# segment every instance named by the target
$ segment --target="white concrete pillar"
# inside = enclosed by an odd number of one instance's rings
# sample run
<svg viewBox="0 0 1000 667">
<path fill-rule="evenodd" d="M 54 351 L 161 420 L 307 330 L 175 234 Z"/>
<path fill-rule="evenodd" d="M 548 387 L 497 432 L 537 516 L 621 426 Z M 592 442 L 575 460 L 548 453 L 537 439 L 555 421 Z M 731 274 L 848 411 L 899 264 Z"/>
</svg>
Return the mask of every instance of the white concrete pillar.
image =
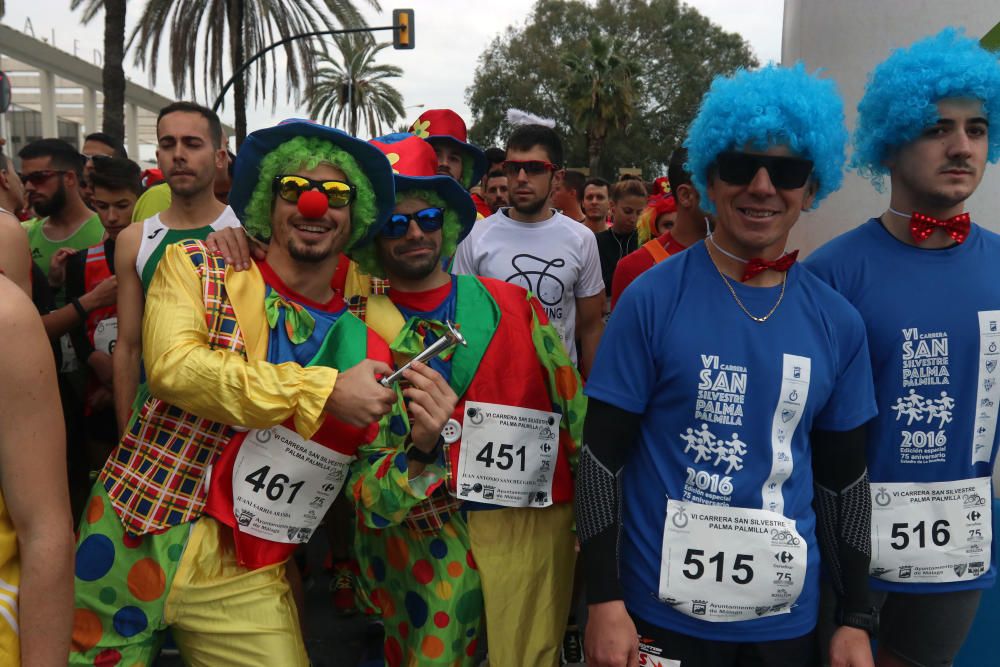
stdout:
<svg viewBox="0 0 1000 667">
<path fill-rule="evenodd" d="M 47 71 L 40 71 L 40 109 L 42 120 L 42 132 L 43 138 L 54 138 L 58 136 L 58 132 L 56 108 L 55 83 L 55 77 L 54 73 Z"/>
<path fill-rule="evenodd" d="M 130 157 L 138 161 L 139 151 L 138 107 L 133 103 L 130 102 L 126 104 L 125 132 L 126 136 L 126 149 Z"/>
<path fill-rule="evenodd" d="M 100 127 L 97 115 L 97 93 L 95 89 L 87 87 L 83 87 L 84 121 L 86 135 L 99 131 Z"/>
</svg>

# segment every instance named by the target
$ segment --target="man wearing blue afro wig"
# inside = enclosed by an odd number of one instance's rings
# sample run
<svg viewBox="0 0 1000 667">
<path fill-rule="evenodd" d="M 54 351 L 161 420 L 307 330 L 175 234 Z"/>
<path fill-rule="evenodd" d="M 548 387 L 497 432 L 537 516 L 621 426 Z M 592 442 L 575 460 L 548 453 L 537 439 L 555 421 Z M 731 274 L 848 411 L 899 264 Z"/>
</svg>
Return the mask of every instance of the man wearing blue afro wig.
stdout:
<svg viewBox="0 0 1000 667">
<path fill-rule="evenodd" d="M 809 75 L 800 62 L 790 68 L 771 66 L 752 72 L 741 70 L 730 78 L 716 77 L 691 128 L 685 145 L 689 151 L 689 170 L 709 213 L 715 213 L 715 204 L 708 195 L 709 181 L 720 153 L 747 149 L 751 152 L 761 152 L 771 147 L 783 146 L 789 151 L 812 162 L 811 185 L 806 191 L 814 193 L 810 204 L 814 206 L 841 186 L 847 136 L 843 124 L 843 104 L 834 82 Z"/>
<path fill-rule="evenodd" d="M 863 321 L 846 300 L 785 254 L 786 237 L 802 213 L 840 185 L 846 138 L 841 103 L 834 84 L 796 67 L 769 67 L 714 80 L 690 129 L 688 166 L 705 207 L 716 214 L 713 235 L 644 273 L 623 293 L 610 320 L 585 389 L 589 399 L 577 480 L 576 513 L 589 608 L 585 645 L 588 664 L 625 666 L 666 659 L 686 666 L 816 665 L 822 653 L 838 665 L 870 666 L 872 618 L 868 584 L 870 496 L 866 471 L 864 427 L 877 412 Z M 817 640 L 821 562 L 834 580 L 843 614 L 834 635 L 821 645 Z"/>
<path fill-rule="evenodd" d="M 881 191 L 885 174 L 890 178 L 890 201 L 887 211 L 823 246 L 809 259 L 809 268 L 844 295 L 860 311 L 867 327 L 879 415 L 869 426 L 868 456 L 873 496 L 871 583 L 881 610 L 878 665 L 951 665 L 971 628 L 983 590 L 995 584 L 996 570 L 991 533 L 991 473 L 997 452 L 1000 342 L 1000 283 L 995 276 L 996 257 L 1000 257 L 1000 237 L 972 223 L 963 206 L 982 180 L 986 164 L 1000 156 L 1000 133 L 994 135 L 989 127 L 1000 120 L 1000 67 L 995 56 L 954 28 L 892 52 L 872 73 L 859 107 L 853 165 Z M 834 616 L 832 603 L 822 605 L 825 619 Z"/>
</svg>

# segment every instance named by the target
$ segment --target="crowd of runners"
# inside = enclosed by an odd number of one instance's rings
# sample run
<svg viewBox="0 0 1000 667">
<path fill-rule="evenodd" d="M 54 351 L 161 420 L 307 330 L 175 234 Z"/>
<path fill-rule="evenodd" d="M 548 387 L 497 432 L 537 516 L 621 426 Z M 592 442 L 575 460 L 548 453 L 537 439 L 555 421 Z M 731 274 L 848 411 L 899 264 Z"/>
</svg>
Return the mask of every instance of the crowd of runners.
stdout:
<svg viewBox="0 0 1000 667">
<path fill-rule="evenodd" d="M 380 636 L 372 665 L 542 667 L 581 662 L 601 667 L 932 666 L 952 664 L 996 575 L 991 513 L 1000 403 L 1000 237 L 975 223 L 965 206 L 1000 146 L 1000 62 L 962 32 L 949 28 L 889 54 L 870 74 L 850 138 L 836 84 L 798 63 L 716 77 L 662 178 L 609 180 L 567 168 L 560 132 L 542 119 L 513 125 L 504 146 L 484 150 L 468 142 L 465 122 L 453 110 L 427 110 L 405 132 L 364 140 L 308 120 L 289 120 L 251 133 L 233 155 L 217 114 L 192 102 L 173 102 L 157 118 L 157 169 L 141 170 L 114 136 L 92 133 L 79 148 L 51 137 L 0 157 L 0 369 L 0 665 L 154 665 L 167 637 L 187 665 L 305 666 L 302 551 L 311 540 L 322 543 L 331 575 L 330 604 L 343 614 L 365 613 Z M 787 244 L 790 229 L 840 187 L 845 168 L 854 170 L 890 199 L 885 212 L 857 210 L 857 226 L 799 261 Z"/>
</svg>

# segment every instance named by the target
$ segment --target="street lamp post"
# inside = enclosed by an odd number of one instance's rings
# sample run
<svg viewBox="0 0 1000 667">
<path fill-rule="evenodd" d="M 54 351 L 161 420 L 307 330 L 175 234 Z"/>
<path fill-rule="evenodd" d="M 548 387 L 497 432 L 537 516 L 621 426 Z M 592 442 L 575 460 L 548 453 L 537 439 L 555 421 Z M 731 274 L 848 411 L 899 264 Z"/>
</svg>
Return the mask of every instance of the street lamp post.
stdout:
<svg viewBox="0 0 1000 667">
<path fill-rule="evenodd" d="M 388 26 L 325 30 L 309 32 L 290 36 L 272 44 L 256 53 L 243 63 L 233 74 L 222 88 L 211 109 L 217 112 L 221 105 L 227 92 L 237 79 L 244 74 L 251 65 L 272 50 L 278 47 L 303 38 L 320 36 L 366 32 L 371 32 L 391 30 L 394 34 L 394 48 L 401 49 L 413 49 L 414 14 L 413 10 L 393 10 L 393 25 Z"/>
<path fill-rule="evenodd" d="M 391 30 L 396 30 L 398 26 L 374 27 L 328 30 L 309 32 L 291 36 L 274 43 L 263 49 L 244 62 L 229 79 L 221 90 L 211 109 L 217 112 L 221 105 L 225 96 L 238 77 L 242 76 L 251 65 L 272 50 L 296 40 L 311 37 L 342 34 Z"/>
</svg>

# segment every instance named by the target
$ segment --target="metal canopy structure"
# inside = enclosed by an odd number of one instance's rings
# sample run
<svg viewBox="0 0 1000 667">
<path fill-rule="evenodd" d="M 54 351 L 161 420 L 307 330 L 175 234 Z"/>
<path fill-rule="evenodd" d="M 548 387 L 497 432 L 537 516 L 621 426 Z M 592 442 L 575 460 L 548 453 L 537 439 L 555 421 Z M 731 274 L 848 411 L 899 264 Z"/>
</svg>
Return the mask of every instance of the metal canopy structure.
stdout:
<svg viewBox="0 0 1000 667">
<path fill-rule="evenodd" d="M 0 134 L 11 133 L 12 145 L 6 152 L 15 155 L 19 145 L 39 137 L 63 137 L 79 147 L 85 134 L 100 130 L 100 113 L 103 102 L 101 68 L 32 36 L 0 23 L 0 69 L 8 74 L 12 87 L 13 110 L 0 116 L 5 121 L 0 128 L 6 127 Z M 140 146 L 155 146 L 155 120 L 159 109 L 175 101 L 126 79 L 125 101 L 126 147 L 130 156 L 137 160 L 141 153 Z M 30 119 L 21 119 L 18 133 L 12 133 L 12 116 L 25 111 L 41 115 Z M 226 126 L 227 132 L 231 134 L 233 128 Z"/>
</svg>

